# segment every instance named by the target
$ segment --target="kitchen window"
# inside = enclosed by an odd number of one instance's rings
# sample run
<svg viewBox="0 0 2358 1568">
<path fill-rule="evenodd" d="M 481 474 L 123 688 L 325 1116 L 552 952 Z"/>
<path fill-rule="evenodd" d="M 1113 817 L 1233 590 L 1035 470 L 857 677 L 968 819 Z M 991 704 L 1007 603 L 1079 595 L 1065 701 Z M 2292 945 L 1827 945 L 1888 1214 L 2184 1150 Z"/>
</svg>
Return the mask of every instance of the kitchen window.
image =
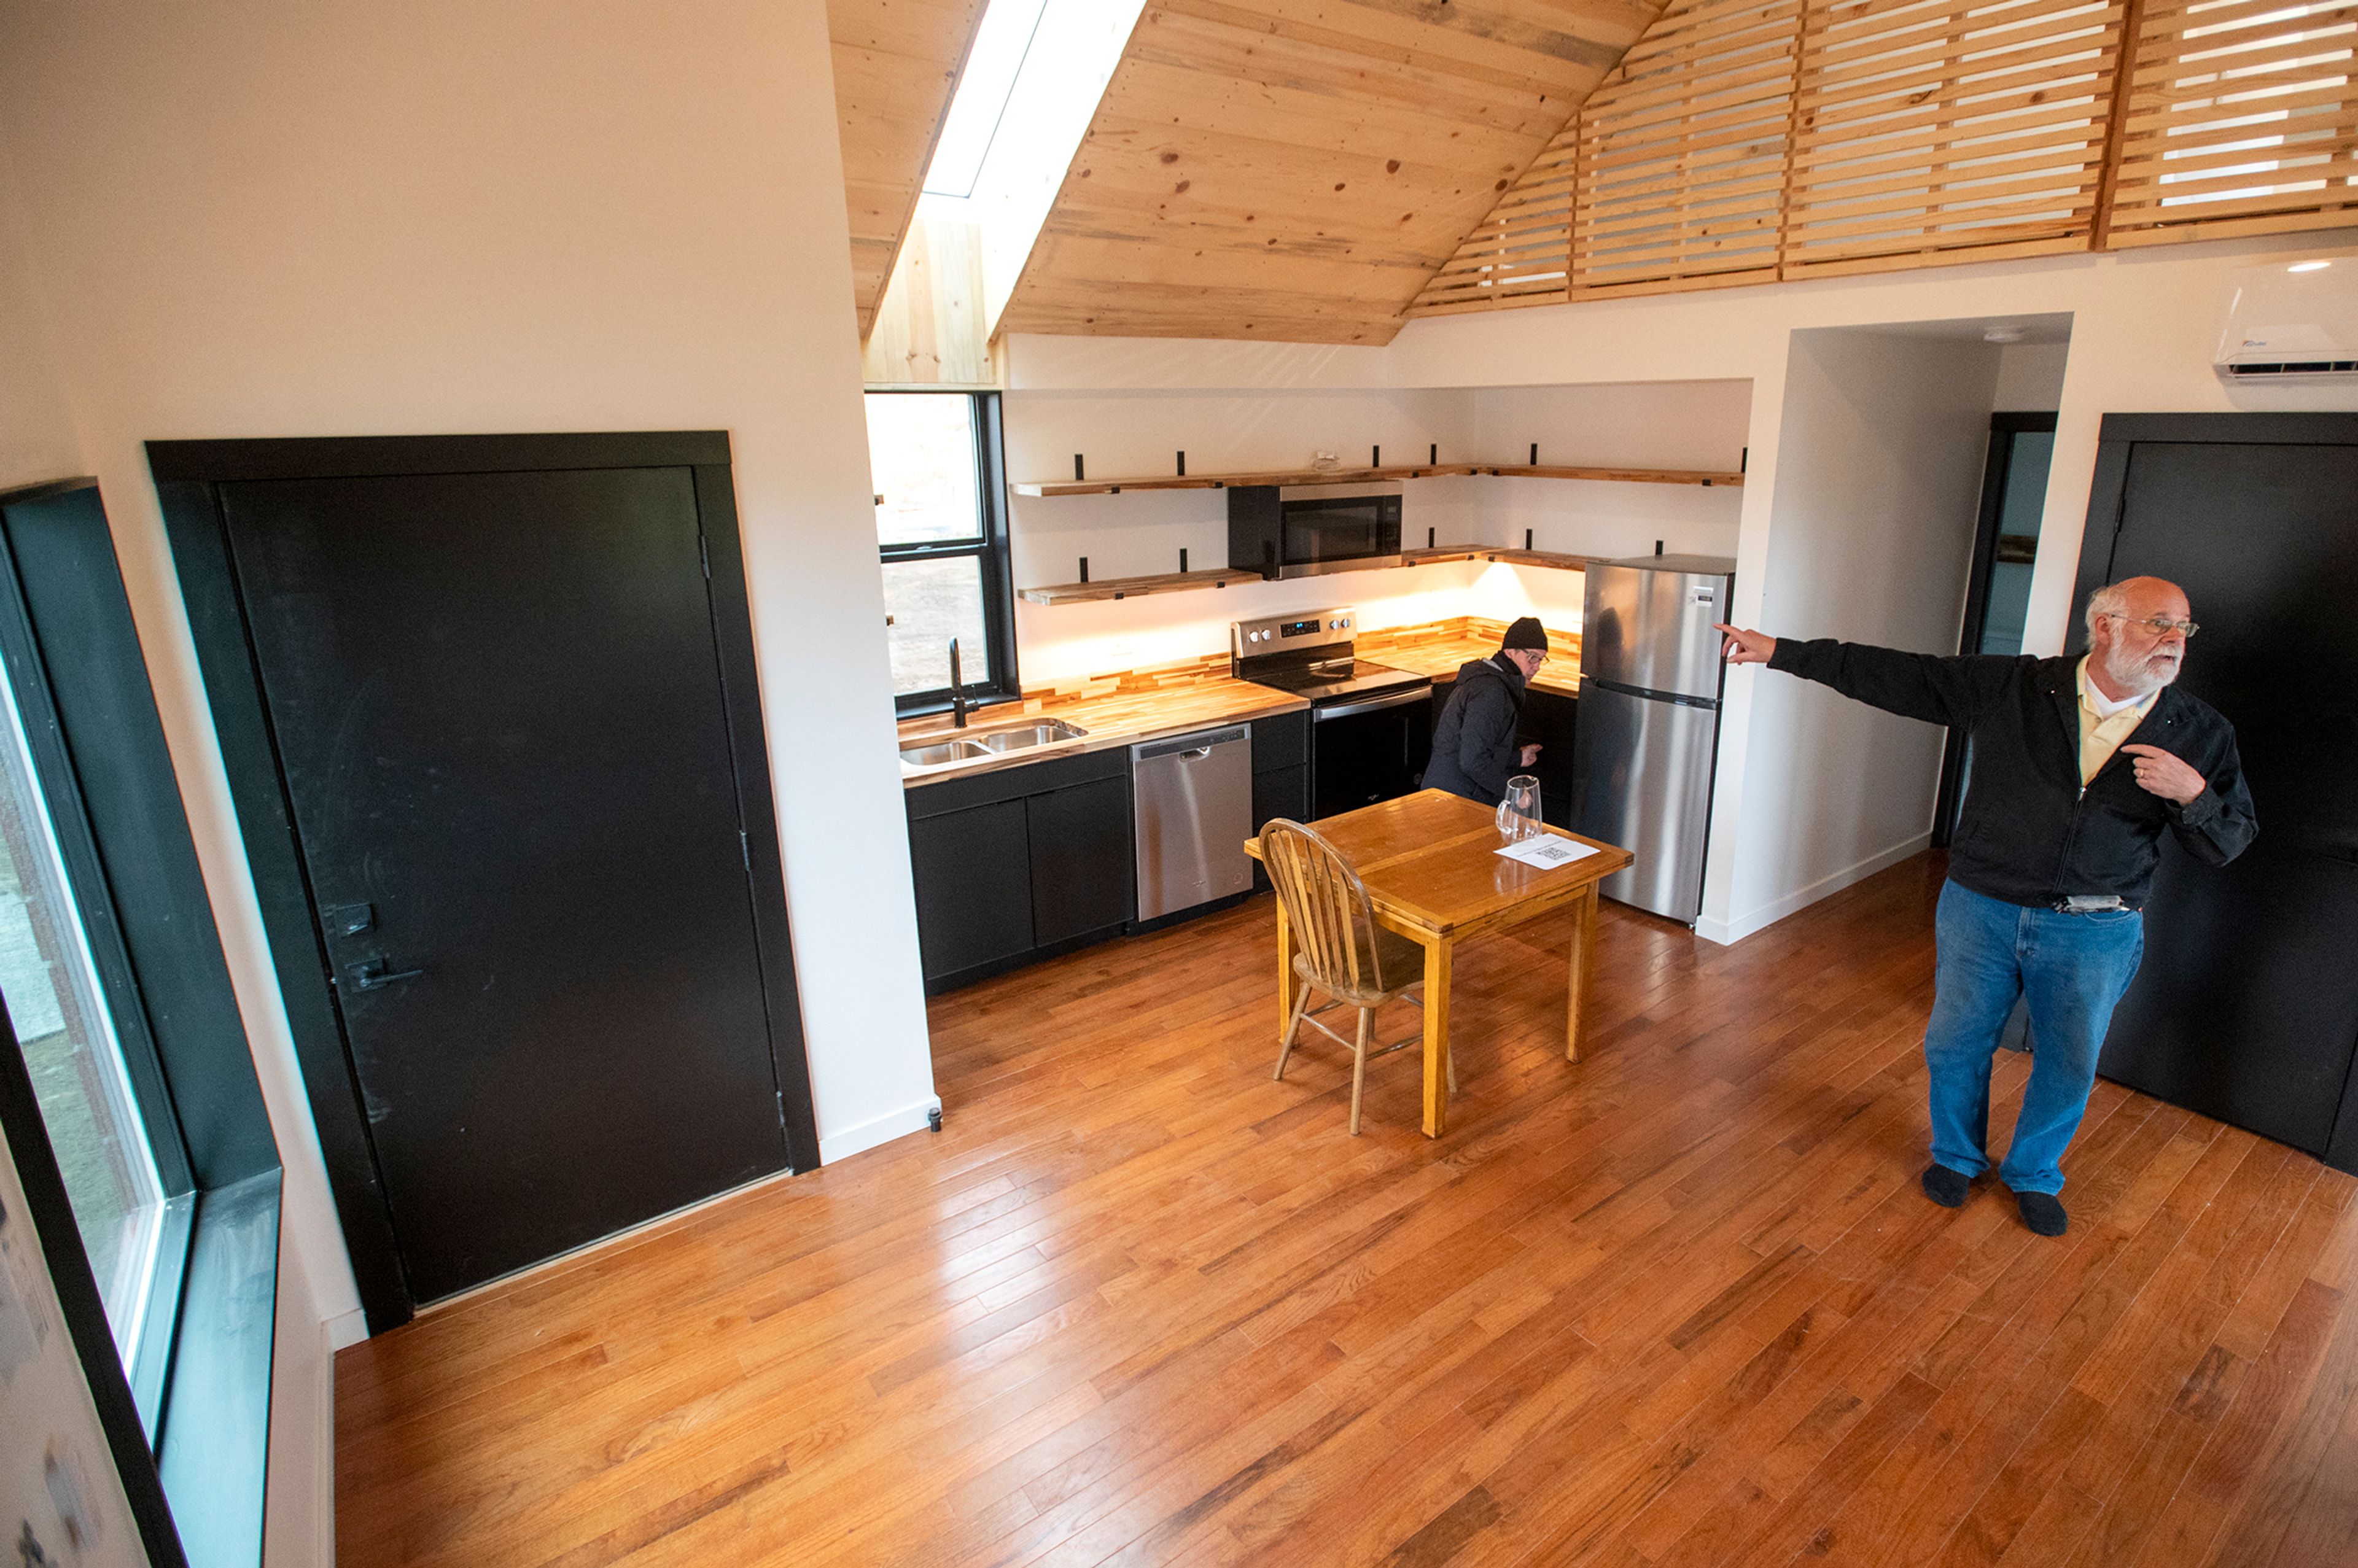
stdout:
<svg viewBox="0 0 2358 1568">
<path fill-rule="evenodd" d="M 871 392 L 865 398 L 895 704 L 902 714 L 936 711 L 951 705 L 950 645 L 957 643 L 960 682 L 969 702 L 1012 698 L 1017 694 L 999 394 L 960 392 Z"/>
</svg>

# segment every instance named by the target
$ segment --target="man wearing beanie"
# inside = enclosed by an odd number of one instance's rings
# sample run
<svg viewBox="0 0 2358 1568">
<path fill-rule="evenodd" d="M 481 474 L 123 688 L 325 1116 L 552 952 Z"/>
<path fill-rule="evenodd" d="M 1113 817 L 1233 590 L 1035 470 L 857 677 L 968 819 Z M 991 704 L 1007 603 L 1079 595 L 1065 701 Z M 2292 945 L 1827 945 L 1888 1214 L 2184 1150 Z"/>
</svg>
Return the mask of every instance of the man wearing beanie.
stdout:
<svg viewBox="0 0 2358 1568">
<path fill-rule="evenodd" d="M 1434 731 L 1433 755 L 1423 776 L 1424 787 L 1446 790 L 1486 806 L 1495 806 L 1504 798 L 1509 778 L 1520 768 L 1532 766 L 1541 749 L 1537 744 L 1516 747 L 1518 723 L 1525 688 L 1545 657 L 1548 645 L 1546 633 L 1537 618 L 1526 616 L 1509 625 L 1497 655 L 1462 665 Z"/>
</svg>

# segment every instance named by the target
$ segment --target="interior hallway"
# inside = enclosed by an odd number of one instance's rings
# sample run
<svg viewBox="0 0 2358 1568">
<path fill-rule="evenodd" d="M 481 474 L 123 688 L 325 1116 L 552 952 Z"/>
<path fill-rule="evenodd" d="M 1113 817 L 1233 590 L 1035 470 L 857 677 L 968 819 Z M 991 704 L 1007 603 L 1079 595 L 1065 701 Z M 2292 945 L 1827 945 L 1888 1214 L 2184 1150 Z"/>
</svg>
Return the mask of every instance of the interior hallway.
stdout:
<svg viewBox="0 0 2358 1568">
<path fill-rule="evenodd" d="M 1600 918 L 1593 1055 L 1562 1062 L 1563 918 L 1461 950 L 1455 992 L 1461 1088 L 1444 1140 L 1420 1136 L 1413 1053 L 1370 1063 L 1364 1137 L 1346 1137 L 1348 1056 L 1313 1037 L 1276 1083 L 1271 899 L 953 993 L 931 1004 L 946 1129 L 751 1191 L 598 1252 L 463 1300 L 338 1357 L 339 1558 L 350 1564 L 1339 1563 L 2347 1563 L 2358 1558 L 2358 1181 L 2256 1138 L 2101 1082 L 2068 1166 L 2071 1235 L 2041 1243 L 1989 1185 L 1954 1213 L 1924 1201 L 1921 1026 L 1929 1007 L 1938 857 L 1920 857 L 1725 949 L 1607 903 Z M 2026 1062 L 2001 1059 L 1996 1120 L 2009 1122 Z"/>
</svg>

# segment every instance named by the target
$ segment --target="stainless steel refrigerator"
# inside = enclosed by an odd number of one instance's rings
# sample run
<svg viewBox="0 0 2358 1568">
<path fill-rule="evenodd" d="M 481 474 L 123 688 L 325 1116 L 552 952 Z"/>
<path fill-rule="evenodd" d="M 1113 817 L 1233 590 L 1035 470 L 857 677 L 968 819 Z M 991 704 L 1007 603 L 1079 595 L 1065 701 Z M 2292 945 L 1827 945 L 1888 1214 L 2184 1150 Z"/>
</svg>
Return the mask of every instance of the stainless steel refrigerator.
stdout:
<svg viewBox="0 0 2358 1568">
<path fill-rule="evenodd" d="M 1634 864 L 1598 884 L 1604 896 L 1690 925 L 1700 913 L 1723 679 L 1720 638 L 1712 626 L 1726 620 L 1732 601 L 1734 560 L 1714 557 L 1654 555 L 1589 566 L 1586 570 L 1572 822 L 1574 832 L 1632 850 Z"/>
</svg>

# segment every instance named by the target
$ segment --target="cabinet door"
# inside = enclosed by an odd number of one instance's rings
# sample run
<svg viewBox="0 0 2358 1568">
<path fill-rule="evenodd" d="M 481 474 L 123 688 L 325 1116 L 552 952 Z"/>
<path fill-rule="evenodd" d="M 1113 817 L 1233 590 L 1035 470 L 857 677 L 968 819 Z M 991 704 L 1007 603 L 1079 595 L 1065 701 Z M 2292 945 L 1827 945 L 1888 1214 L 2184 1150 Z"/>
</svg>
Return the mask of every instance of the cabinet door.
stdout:
<svg viewBox="0 0 2358 1568">
<path fill-rule="evenodd" d="M 1124 924 L 1133 916 L 1130 815 L 1127 780 L 1119 776 L 1036 795 L 1024 801 L 1028 816 L 1031 924 L 1034 945 L 1041 947 Z"/>
<path fill-rule="evenodd" d="M 1575 781 L 1574 756 L 1578 704 L 1576 699 L 1552 692 L 1534 689 L 1526 694 L 1520 726 L 1520 740 L 1541 744 L 1542 750 L 1532 771 L 1541 783 L 1541 819 L 1552 825 L 1569 829 Z"/>
<path fill-rule="evenodd" d="M 1255 773 L 1252 780 L 1252 823 L 1256 835 L 1268 821 L 1281 817 L 1305 822 L 1310 815 L 1309 770 L 1306 764 Z M 1254 890 L 1266 891 L 1271 885 L 1260 861 L 1255 860 Z"/>
<path fill-rule="evenodd" d="M 1033 946 L 1032 881 L 1026 802 L 1016 798 L 921 818 L 911 823 L 911 846 L 923 968 L 927 983 L 1029 951 Z"/>
</svg>

